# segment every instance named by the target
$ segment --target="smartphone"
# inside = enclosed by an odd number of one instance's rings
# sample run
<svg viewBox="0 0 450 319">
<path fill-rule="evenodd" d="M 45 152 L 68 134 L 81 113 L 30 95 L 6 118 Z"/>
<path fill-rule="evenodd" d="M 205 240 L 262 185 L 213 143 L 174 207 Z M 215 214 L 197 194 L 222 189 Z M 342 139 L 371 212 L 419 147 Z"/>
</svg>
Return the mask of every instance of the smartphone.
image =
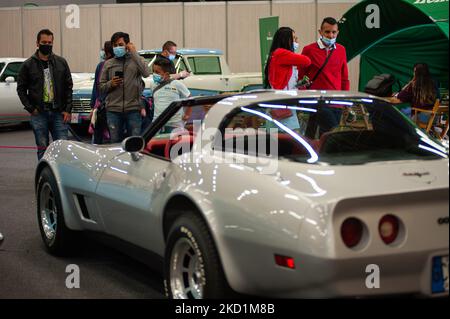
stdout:
<svg viewBox="0 0 450 319">
<path fill-rule="evenodd" d="M 122 78 L 123 78 L 124 74 L 123 71 L 115 71 L 114 75 L 117 77 Z"/>
</svg>

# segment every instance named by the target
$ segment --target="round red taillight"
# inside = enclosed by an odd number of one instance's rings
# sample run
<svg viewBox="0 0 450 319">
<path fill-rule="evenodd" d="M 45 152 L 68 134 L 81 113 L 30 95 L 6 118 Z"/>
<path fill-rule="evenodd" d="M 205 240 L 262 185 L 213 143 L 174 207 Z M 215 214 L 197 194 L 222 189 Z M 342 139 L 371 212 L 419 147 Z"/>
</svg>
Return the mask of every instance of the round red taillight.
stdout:
<svg viewBox="0 0 450 319">
<path fill-rule="evenodd" d="M 398 218 L 392 215 L 386 215 L 381 218 L 381 219 L 379 223 L 379 233 L 384 243 L 389 244 L 390 244 L 395 241 L 399 233 L 399 222 Z"/>
<path fill-rule="evenodd" d="M 351 248 L 356 246 L 361 240 L 363 233 L 363 225 L 361 221 L 355 218 L 347 218 L 343 223 L 341 227 L 341 234 L 343 241 L 347 247 Z"/>
</svg>

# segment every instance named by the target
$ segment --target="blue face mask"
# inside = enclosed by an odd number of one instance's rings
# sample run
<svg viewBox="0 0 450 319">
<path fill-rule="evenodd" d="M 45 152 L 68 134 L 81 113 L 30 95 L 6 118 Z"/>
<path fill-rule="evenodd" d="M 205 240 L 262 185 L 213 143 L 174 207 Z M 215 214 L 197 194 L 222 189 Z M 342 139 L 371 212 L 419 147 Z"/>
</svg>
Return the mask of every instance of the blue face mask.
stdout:
<svg viewBox="0 0 450 319">
<path fill-rule="evenodd" d="M 105 61 L 106 57 L 105 51 L 103 50 L 101 50 L 100 53 L 99 58 L 100 56 L 100 61 Z"/>
<path fill-rule="evenodd" d="M 170 54 L 168 58 L 169 58 L 169 60 L 173 61 L 175 59 L 176 55 L 174 55 Z"/>
<path fill-rule="evenodd" d="M 161 75 L 157 74 L 154 73 L 153 76 L 153 80 L 156 84 L 160 84 L 161 83 L 163 79 Z"/>
<path fill-rule="evenodd" d="M 323 43 L 327 46 L 333 46 L 336 42 L 336 38 L 330 39 L 327 38 L 322 36 L 321 39 Z"/>
<path fill-rule="evenodd" d="M 299 44 L 297 42 L 293 42 L 293 50 L 294 52 L 298 52 L 299 50 Z"/>
<path fill-rule="evenodd" d="M 125 46 L 117 46 L 119 47 L 114 47 L 113 49 L 115 57 L 120 58 L 124 56 L 125 56 L 126 52 Z"/>
</svg>

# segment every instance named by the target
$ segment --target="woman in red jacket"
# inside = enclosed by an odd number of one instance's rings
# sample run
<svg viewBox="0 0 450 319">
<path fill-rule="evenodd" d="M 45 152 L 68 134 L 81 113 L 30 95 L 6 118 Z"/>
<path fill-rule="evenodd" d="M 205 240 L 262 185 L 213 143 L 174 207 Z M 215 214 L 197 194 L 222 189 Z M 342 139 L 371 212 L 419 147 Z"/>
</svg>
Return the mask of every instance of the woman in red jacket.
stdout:
<svg viewBox="0 0 450 319">
<path fill-rule="evenodd" d="M 298 44 L 296 40 L 295 32 L 290 27 L 281 27 L 275 33 L 265 68 L 265 87 L 282 90 L 287 90 L 296 89 L 297 80 L 298 74 L 298 68 L 307 68 L 311 63 L 310 57 L 295 53 L 298 49 Z"/>
<path fill-rule="evenodd" d="M 282 27 L 277 30 L 274 36 L 271 48 L 268 57 L 265 69 L 264 87 L 281 90 L 294 90 L 298 81 L 298 69 L 308 67 L 311 63 L 310 57 L 295 53 L 299 49 L 294 30 L 288 27 Z M 291 112 L 292 116 L 282 119 L 277 119 L 292 129 L 296 129 L 300 128 L 296 114 L 296 112 Z"/>
</svg>

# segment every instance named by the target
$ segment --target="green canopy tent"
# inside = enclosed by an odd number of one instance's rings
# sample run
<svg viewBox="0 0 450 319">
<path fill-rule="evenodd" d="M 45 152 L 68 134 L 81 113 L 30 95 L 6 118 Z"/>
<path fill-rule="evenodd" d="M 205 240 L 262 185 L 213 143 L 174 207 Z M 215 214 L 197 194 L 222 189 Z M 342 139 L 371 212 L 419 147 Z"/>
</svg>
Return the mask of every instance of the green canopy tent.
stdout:
<svg viewBox="0 0 450 319">
<path fill-rule="evenodd" d="M 448 60 L 449 38 L 449 4 L 447 0 L 364 0 L 354 6 L 344 14 L 340 21 L 339 43 L 346 46 L 348 61 L 361 54 L 360 66 L 359 90 L 363 91 L 366 84 L 374 75 L 385 73 L 393 74 L 398 80 L 400 86 L 408 82 L 412 77 L 413 65 L 418 62 L 424 62 L 428 64 L 433 77 L 439 81 L 441 87 L 448 88 Z"/>
</svg>

